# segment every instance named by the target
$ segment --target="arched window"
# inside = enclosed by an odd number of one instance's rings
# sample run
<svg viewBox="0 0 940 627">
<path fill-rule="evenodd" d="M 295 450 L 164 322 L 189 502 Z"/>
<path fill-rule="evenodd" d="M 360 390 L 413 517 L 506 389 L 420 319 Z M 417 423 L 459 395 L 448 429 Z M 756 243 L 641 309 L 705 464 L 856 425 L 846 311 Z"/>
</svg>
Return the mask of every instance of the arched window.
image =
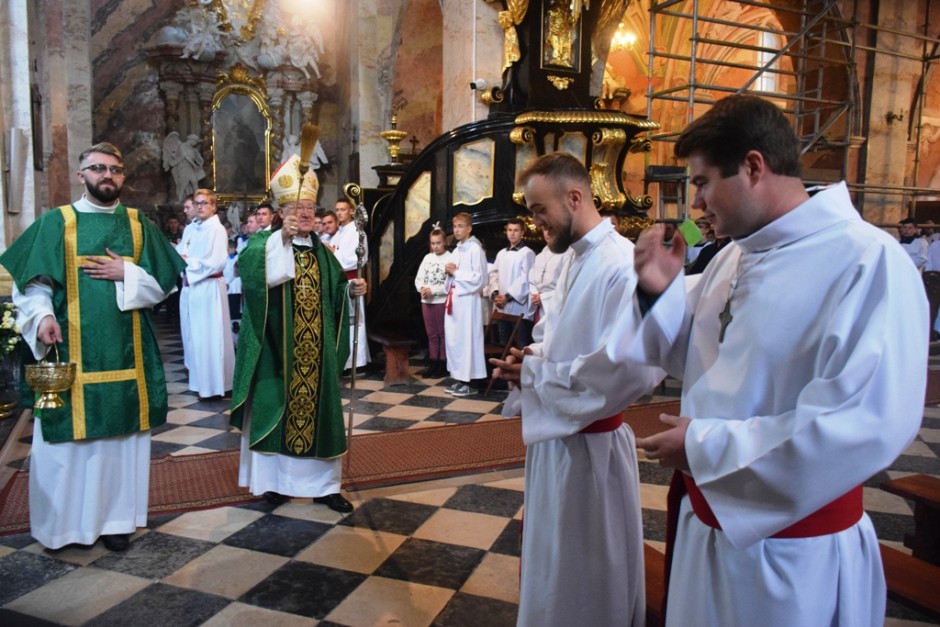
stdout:
<svg viewBox="0 0 940 627">
<path fill-rule="evenodd" d="M 774 93 L 778 91 L 778 78 L 775 72 L 779 65 L 779 59 L 775 60 L 771 65 L 771 61 L 775 56 L 781 47 L 781 39 L 779 35 L 774 33 L 761 31 L 758 35 L 758 44 L 761 49 L 757 51 L 757 64 L 758 68 L 763 68 L 763 72 L 759 75 L 755 86 L 758 91 Z"/>
</svg>

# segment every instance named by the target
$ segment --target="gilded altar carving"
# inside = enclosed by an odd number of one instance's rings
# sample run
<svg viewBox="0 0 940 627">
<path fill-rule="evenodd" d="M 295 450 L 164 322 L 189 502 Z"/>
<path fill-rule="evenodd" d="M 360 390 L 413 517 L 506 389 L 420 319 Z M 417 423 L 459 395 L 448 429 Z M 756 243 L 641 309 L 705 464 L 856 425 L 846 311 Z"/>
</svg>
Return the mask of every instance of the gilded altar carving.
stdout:
<svg viewBox="0 0 940 627">
<path fill-rule="evenodd" d="M 650 138 L 634 138 L 631 142 L 629 149 L 630 153 L 652 152 L 652 143 Z"/>
<path fill-rule="evenodd" d="M 646 215 L 631 215 L 621 219 L 617 227 L 618 232 L 625 237 L 635 241 L 643 231 L 654 224 L 654 219 Z"/>
<path fill-rule="evenodd" d="M 619 111 L 605 110 L 571 110 L 567 111 L 530 111 L 522 113 L 515 118 L 515 124 L 520 125 L 546 123 L 563 125 L 568 124 L 587 124 L 624 126 L 636 128 L 645 131 L 655 130 L 661 128 L 657 122 L 642 118 L 638 118 Z"/>
<path fill-rule="evenodd" d="M 625 196 L 619 192 L 614 192 L 615 188 L 610 184 L 610 178 L 611 172 L 606 162 L 596 162 L 591 165 L 589 172 L 591 180 L 592 193 L 599 199 L 601 208 L 606 209 L 615 209 L 621 207 L 625 200 Z"/>
<path fill-rule="evenodd" d="M 510 132 L 509 137 L 511 142 L 518 145 L 521 145 L 529 143 L 533 141 L 535 136 L 535 129 L 530 126 L 515 126 Z"/>
<path fill-rule="evenodd" d="M 563 77 L 555 75 L 549 75 L 545 78 L 551 82 L 554 87 L 560 91 L 568 88 L 570 84 L 574 82 L 574 79 L 569 77 Z"/>
<path fill-rule="evenodd" d="M 246 0 L 238 3 L 232 0 L 212 0 L 212 4 L 219 18 L 220 28 L 223 32 L 232 32 L 234 28 L 229 13 L 229 7 L 231 7 L 234 18 L 242 24 L 239 30 L 239 35 L 242 42 L 246 43 L 253 40 L 257 31 L 257 26 L 265 11 L 266 0 L 254 0 L 249 10 Z"/>
<path fill-rule="evenodd" d="M 556 2 L 547 12 L 547 49 L 543 52 L 547 59 L 547 64 L 550 65 L 576 69 L 575 60 L 573 54 L 573 48 L 576 38 L 575 26 L 578 24 L 580 16 L 573 13 L 567 0 L 556 1 Z"/>
<path fill-rule="evenodd" d="M 596 145 L 601 146 L 613 144 L 621 145 L 626 142 L 626 133 L 623 129 L 604 127 L 595 131 L 592 135 L 592 142 Z"/>
</svg>

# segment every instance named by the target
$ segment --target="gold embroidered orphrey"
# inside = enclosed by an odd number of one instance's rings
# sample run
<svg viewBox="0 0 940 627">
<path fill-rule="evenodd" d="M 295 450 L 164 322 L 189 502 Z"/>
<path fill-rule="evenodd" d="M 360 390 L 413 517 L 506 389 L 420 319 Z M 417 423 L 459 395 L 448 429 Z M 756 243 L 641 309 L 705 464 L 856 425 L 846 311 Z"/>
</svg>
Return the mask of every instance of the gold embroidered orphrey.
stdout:
<svg viewBox="0 0 940 627">
<path fill-rule="evenodd" d="M 299 455 L 309 452 L 314 447 L 315 420 L 318 410 L 322 338 L 323 326 L 320 285 L 320 273 L 314 250 L 299 251 L 295 249 L 296 275 L 294 283 L 293 332 L 294 340 L 293 363 L 289 384 L 285 441 L 288 448 L 292 453 Z"/>
</svg>

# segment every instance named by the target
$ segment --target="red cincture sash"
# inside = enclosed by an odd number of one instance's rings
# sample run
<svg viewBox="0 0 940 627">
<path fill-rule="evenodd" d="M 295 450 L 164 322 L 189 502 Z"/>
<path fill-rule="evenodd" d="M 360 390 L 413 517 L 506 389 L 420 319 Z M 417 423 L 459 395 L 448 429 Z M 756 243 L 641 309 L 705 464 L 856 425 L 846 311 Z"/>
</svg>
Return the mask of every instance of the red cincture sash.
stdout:
<svg viewBox="0 0 940 627">
<path fill-rule="evenodd" d="M 453 298 L 454 286 L 452 283 L 448 290 L 445 303 L 446 314 L 453 314 Z"/>
<path fill-rule="evenodd" d="M 214 279 L 223 278 L 223 274 L 221 273 L 217 273 L 206 277 L 209 279 Z M 184 270 L 183 275 L 183 280 L 184 286 L 189 286 L 189 284 L 187 276 Z"/>
<path fill-rule="evenodd" d="M 806 538 L 832 534 L 845 530 L 857 523 L 863 512 L 863 495 L 862 486 L 858 486 L 801 520 L 773 535 L 772 538 Z M 698 518 L 705 524 L 713 528 L 721 529 L 717 519 L 691 476 L 682 474 L 693 510 Z"/>
<path fill-rule="evenodd" d="M 598 420 L 583 428 L 579 433 L 598 433 L 614 431 L 624 422 L 621 414 Z"/>
<path fill-rule="evenodd" d="M 346 277 L 348 280 L 352 280 L 357 278 L 357 270 L 346 270 L 345 273 Z"/>
</svg>

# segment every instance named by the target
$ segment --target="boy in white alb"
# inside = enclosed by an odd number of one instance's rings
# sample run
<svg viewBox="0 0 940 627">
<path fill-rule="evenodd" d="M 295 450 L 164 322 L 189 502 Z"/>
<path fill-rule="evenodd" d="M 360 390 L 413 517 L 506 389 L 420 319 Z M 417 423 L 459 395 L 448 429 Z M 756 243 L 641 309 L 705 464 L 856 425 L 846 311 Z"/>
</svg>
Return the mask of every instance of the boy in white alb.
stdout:
<svg viewBox="0 0 940 627">
<path fill-rule="evenodd" d="M 533 321 L 536 308 L 529 299 L 529 271 L 535 262 L 535 253 L 521 242 L 525 226 L 521 219 L 515 218 L 508 221 L 506 227 L 508 246 L 497 253 L 494 265 L 497 280 L 495 291 L 491 294 L 496 310 L 512 315 L 522 315 L 523 319 L 519 326 L 516 342 L 523 347 L 531 343 Z M 500 345 L 508 342 L 512 327 L 512 323 L 508 321 L 498 320 L 497 325 Z"/>
<path fill-rule="evenodd" d="M 448 372 L 457 382 L 445 391 L 460 398 L 476 393 L 469 385 L 470 380 L 486 378 L 487 374 L 484 354 L 482 289 L 487 283 L 487 260 L 480 241 L 471 235 L 472 230 L 471 217 L 466 213 L 459 213 L 452 218 L 454 236 L 458 247 L 452 252 L 453 260 L 444 267 L 448 275 L 445 320 L 445 338 Z"/>
</svg>

